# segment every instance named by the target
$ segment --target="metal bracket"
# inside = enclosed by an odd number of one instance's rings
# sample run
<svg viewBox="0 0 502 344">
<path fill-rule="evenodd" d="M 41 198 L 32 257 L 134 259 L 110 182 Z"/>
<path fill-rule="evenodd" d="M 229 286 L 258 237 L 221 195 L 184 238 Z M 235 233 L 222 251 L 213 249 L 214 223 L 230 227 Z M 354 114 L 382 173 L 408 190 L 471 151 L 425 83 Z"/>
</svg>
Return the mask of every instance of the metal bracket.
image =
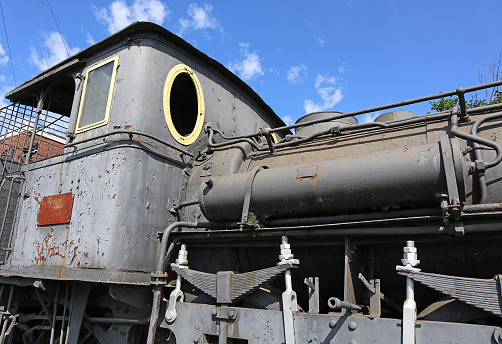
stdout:
<svg viewBox="0 0 502 344">
<path fill-rule="evenodd" d="M 230 320 L 234 320 L 237 318 L 238 312 L 238 308 L 229 307 L 225 306 L 221 306 L 217 307 L 216 306 L 212 313 L 217 319 Z"/>
<path fill-rule="evenodd" d="M 178 290 L 178 285 L 171 293 L 169 299 L 168 307 L 166 312 L 165 314 L 165 318 L 167 322 L 173 322 L 177 317 L 176 306 L 176 302 L 183 302 L 184 298 L 183 292 L 179 289 Z"/>
<path fill-rule="evenodd" d="M 440 141 L 441 155 L 444 165 L 445 174 L 447 187 L 448 191 L 448 197 L 449 205 L 451 206 L 450 211 L 456 212 L 458 207 L 458 213 L 460 213 L 460 200 L 457 185 L 456 175 L 454 166 L 453 155 L 449 138 L 444 136 Z"/>
<path fill-rule="evenodd" d="M 173 322 L 177 318 L 176 305 L 177 302 L 183 302 L 184 298 L 184 294 L 181 290 L 181 280 L 182 276 L 178 272 L 177 276 L 175 289 L 171 293 L 169 299 L 168 307 L 165 314 L 165 318 L 167 322 Z M 183 244 L 178 254 L 178 258 L 176 260 L 172 265 L 176 267 L 180 270 L 188 270 L 188 252 L 185 244 Z"/>
<path fill-rule="evenodd" d="M 243 206 L 242 214 L 240 224 L 241 229 L 243 229 L 244 225 L 247 223 L 250 206 L 252 190 L 252 186 L 256 175 L 260 170 L 269 168 L 266 166 L 258 166 L 254 168 L 253 168 L 250 173 L 246 184 L 246 191 Z"/>
<path fill-rule="evenodd" d="M 298 311 L 297 298 L 296 292 L 292 290 L 287 290 L 282 293 L 283 310 L 284 332 L 285 334 L 286 344 L 295 344 L 295 335 L 293 317 L 293 312 Z M 286 272 L 290 272 L 289 270 Z"/>
<path fill-rule="evenodd" d="M 402 310 L 399 305 L 398 305 L 390 299 L 384 293 L 380 291 L 380 280 L 378 279 L 368 281 L 361 272 L 358 276 L 359 279 L 371 294 L 370 299 L 370 315 L 376 315 L 381 316 L 381 302 L 376 300 L 380 299 L 392 307 L 398 312 L 402 312 Z M 380 309 L 380 311 L 377 310 Z"/>
<path fill-rule="evenodd" d="M 319 278 L 317 277 L 310 277 L 305 279 L 303 283 L 307 285 L 309 289 L 308 293 L 309 301 L 309 308 L 308 313 L 311 313 L 318 314 L 320 309 L 319 302 Z"/>
</svg>

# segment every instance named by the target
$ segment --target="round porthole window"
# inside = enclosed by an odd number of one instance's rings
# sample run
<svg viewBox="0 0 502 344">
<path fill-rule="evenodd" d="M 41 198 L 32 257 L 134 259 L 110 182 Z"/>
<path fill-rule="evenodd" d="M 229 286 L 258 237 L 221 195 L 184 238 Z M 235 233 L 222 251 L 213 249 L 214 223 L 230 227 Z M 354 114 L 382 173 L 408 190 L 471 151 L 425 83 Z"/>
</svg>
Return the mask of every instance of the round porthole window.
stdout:
<svg viewBox="0 0 502 344">
<path fill-rule="evenodd" d="M 184 145 L 188 145 L 194 142 L 198 137 L 202 129 L 204 120 L 204 100 L 200 83 L 194 72 L 186 65 L 180 64 L 171 69 L 166 79 L 164 90 L 164 99 L 163 97 L 164 112 L 168 128 L 173 137 L 180 143 Z"/>
</svg>

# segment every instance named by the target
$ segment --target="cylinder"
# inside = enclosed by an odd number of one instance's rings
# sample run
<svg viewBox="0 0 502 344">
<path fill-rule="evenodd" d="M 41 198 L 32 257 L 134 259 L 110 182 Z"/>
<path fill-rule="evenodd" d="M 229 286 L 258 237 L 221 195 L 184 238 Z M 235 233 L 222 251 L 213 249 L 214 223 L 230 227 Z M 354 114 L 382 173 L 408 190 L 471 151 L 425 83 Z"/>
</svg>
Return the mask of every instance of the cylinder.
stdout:
<svg viewBox="0 0 502 344">
<path fill-rule="evenodd" d="M 448 191 L 439 142 L 412 147 L 317 162 L 309 165 L 294 165 L 261 170 L 254 176 L 254 180 L 250 183 L 251 173 L 247 172 L 212 178 L 212 182 L 201 184 L 199 204 L 204 215 L 209 221 L 239 221 L 242 215 L 244 199 L 246 194 L 246 185 L 250 186 L 251 196 L 250 209 L 262 218 L 277 217 L 304 216 L 318 214 L 330 214 L 355 209 L 366 209 L 387 207 L 397 205 L 418 205 L 439 202 L 438 197 Z"/>
</svg>

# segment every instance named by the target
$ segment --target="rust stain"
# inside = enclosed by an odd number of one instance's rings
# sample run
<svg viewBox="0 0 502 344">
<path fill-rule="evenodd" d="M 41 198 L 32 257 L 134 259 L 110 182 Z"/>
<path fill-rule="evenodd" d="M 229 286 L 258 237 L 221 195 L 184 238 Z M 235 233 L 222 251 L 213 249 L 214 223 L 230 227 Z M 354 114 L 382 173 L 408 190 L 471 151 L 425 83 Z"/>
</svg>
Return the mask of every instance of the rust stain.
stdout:
<svg viewBox="0 0 502 344">
<path fill-rule="evenodd" d="M 406 148 L 403 150 L 404 154 L 407 154 L 409 150 L 410 149 Z"/>
<path fill-rule="evenodd" d="M 72 265 L 73 262 L 77 256 L 78 245 L 77 247 L 76 245 L 73 249 L 73 256 L 69 264 L 70 265 Z M 79 265 L 79 262 L 78 263 Z"/>
<path fill-rule="evenodd" d="M 42 264 L 46 263 L 47 259 L 54 256 L 59 256 L 64 259 L 64 256 L 60 252 L 60 246 L 53 244 L 52 246 L 50 242 L 52 238 L 52 234 L 47 234 L 41 242 L 36 242 L 35 252 L 36 250 L 35 264 Z"/>
<path fill-rule="evenodd" d="M 133 126 L 130 125 L 127 125 L 126 124 L 125 129 L 129 129 Z"/>
<path fill-rule="evenodd" d="M 34 197 L 35 201 L 39 204 L 41 203 L 40 198 L 41 197 L 40 193 L 37 194 L 35 190 L 35 195 Z"/>
<path fill-rule="evenodd" d="M 40 208 L 37 220 L 38 225 L 42 225 L 65 224 L 70 222 L 73 202 L 73 193 L 66 193 L 62 194 L 44 197 L 40 203 Z"/>
<path fill-rule="evenodd" d="M 64 270 L 64 268 L 60 268 L 58 271 L 58 278 L 62 278 Z"/>
</svg>

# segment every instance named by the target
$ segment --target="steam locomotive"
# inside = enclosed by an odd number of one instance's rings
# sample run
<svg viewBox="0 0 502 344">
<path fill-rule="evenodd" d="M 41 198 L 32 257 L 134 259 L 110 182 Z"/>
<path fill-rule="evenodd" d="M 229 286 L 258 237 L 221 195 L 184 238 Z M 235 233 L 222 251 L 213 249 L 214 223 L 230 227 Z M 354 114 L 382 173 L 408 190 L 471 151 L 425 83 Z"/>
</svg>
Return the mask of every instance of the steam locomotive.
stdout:
<svg viewBox="0 0 502 344">
<path fill-rule="evenodd" d="M 253 90 L 223 66 L 162 27 L 140 21 L 48 69 L 5 95 L 13 103 L 1 110 L 0 134 L 2 173 L 1 188 L 0 343 L 235 343 L 330 343 L 502 343 L 501 263 L 502 161 L 502 104 L 466 109 L 465 93 L 501 85 L 501 81 L 349 113 L 321 112 L 308 114 L 287 126 Z M 452 95 L 458 96 L 460 106 L 452 110 L 418 116 L 399 107 Z M 354 116 L 377 111 L 384 113 L 372 122 L 359 124 Z"/>
</svg>

